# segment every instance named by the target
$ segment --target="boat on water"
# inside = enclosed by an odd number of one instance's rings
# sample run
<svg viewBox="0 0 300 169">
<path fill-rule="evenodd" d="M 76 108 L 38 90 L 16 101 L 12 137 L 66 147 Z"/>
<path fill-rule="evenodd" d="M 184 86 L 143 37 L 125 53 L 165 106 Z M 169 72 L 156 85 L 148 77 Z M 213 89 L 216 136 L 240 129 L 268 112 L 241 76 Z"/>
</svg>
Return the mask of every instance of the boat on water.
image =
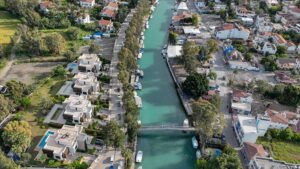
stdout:
<svg viewBox="0 0 300 169">
<path fill-rule="evenodd" d="M 142 54 L 141 51 L 138 55 L 138 59 L 141 59 L 142 58 Z"/>
<path fill-rule="evenodd" d="M 136 156 L 136 162 L 138 163 L 142 162 L 143 151 L 142 153 L 142 151 L 138 151 L 137 155 Z"/>
<path fill-rule="evenodd" d="M 142 84 L 140 82 L 136 82 L 133 87 L 134 87 L 135 90 L 142 90 Z"/>
<path fill-rule="evenodd" d="M 193 148 L 196 148 L 194 149 L 198 148 L 198 142 L 195 136 L 192 138 L 192 144 Z"/>
<path fill-rule="evenodd" d="M 154 16 L 150 15 L 150 19 L 154 18 L 152 17 Z"/>
<path fill-rule="evenodd" d="M 183 122 L 183 126 L 186 127 L 190 126 L 189 125 L 189 123 L 188 119 L 185 119 Z"/>
<path fill-rule="evenodd" d="M 136 75 L 140 76 L 142 79 L 144 77 L 144 73 L 143 70 L 137 69 L 136 71 Z"/>
<path fill-rule="evenodd" d="M 150 28 L 149 27 L 148 23 L 147 25 L 146 23 L 146 29 Z"/>
<path fill-rule="evenodd" d="M 196 158 L 199 159 L 202 157 L 201 152 L 202 151 L 198 150 L 196 152 Z"/>
</svg>

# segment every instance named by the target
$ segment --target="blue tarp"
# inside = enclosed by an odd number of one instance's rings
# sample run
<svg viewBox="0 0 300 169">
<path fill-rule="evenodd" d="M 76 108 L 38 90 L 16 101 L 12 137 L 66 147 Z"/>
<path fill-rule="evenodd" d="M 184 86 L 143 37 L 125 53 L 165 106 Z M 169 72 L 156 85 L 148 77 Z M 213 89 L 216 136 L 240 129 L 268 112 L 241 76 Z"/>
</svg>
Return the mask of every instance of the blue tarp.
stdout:
<svg viewBox="0 0 300 169">
<path fill-rule="evenodd" d="M 227 47 L 226 50 L 225 48 L 223 52 L 224 54 L 225 55 L 226 55 L 230 52 L 234 50 L 234 47 L 232 46 Z"/>
<path fill-rule="evenodd" d="M 103 32 L 96 32 L 92 35 L 95 36 L 102 36 L 103 34 Z"/>
</svg>

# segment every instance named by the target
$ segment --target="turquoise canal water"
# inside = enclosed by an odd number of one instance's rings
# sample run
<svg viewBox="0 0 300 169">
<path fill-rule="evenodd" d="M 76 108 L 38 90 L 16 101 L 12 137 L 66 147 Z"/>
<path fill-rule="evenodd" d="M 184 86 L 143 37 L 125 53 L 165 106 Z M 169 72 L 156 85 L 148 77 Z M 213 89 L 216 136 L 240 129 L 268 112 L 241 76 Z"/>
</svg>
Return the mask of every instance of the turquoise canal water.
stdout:
<svg viewBox="0 0 300 169">
<path fill-rule="evenodd" d="M 145 32 L 145 50 L 139 64 L 144 73 L 144 78 L 140 80 L 143 86 L 142 90 L 137 93 L 141 96 L 143 103 L 143 107 L 140 111 L 140 119 L 143 125 L 177 124 L 182 125 L 183 121 L 186 117 L 184 110 L 177 95 L 174 83 L 164 59 L 162 58 L 161 53 L 162 48 L 167 41 L 168 29 L 171 19 L 175 2 L 174 0 L 160 0 L 153 14 L 153 18 L 149 20 L 149 28 Z M 180 131 L 156 131 L 150 132 L 145 132 L 139 133 L 137 150 L 143 150 L 143 160 L 141 164 L 144 169 L 192 169 L 195 165 L 195 151 L 192 147 L 191 139 L 193 134 L 184 133 Z"/>
</svg>

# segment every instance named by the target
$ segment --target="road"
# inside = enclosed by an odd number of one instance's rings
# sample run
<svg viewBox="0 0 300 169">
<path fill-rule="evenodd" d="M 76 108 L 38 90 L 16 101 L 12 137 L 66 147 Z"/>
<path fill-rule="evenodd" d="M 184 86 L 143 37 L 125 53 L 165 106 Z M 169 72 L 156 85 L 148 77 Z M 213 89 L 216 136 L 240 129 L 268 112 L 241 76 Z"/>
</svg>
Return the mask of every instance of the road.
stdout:
<svg viewBox="0 0 300 169">
<path fill-rule="evenodd" d="M 11 68 L 14 62 L 14 58 L 16 57 L 15 51 L 16 49 L 16 45 L 14 45 L 11 51 L 11 53 L 9 59 L 9 60 L 6 65 L 1 71 L 0 74 L 0 80 L 3 80 L 3 77 L 4 79 Z M 20 37 L 18 37 L 18 38 L 15 44 L 16 44 L 20 41 Z"/>
<path fill-rule="evenodd" d="M 124 113 L 124 109 L 122 105 L 122 97 L 123 93 L 122 84 L 119 80 L 118 77 L 119 69 L 118 71 L 117 65 L 119 61 L 118 54 L 122 47 L 126 38 L 126 36 L 125 32 L 127 29 L 134 13 L 135 13 L 135 10 L 131 10 L 131 11 L 127 16 L 125 20 L 122 24 L 119 30 L 119 32 L 115 41 L 115 43 L 113 51 L 113 56 L 111 62 L 109 73 L 111 78 L 110 82 L 109 97 L 109 110 L 111 119 L 113 119 L 118 120 L 120 124 L 123 124 L 124 119 L 123 115 Z"/>
</svg>

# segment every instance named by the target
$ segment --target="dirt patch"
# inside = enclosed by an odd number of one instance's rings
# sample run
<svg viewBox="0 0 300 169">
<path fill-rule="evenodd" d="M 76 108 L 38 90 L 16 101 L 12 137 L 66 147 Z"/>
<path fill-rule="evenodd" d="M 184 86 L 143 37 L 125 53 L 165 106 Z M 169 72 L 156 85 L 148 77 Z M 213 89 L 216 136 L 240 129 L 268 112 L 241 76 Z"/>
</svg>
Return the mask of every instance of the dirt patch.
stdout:
<svg viewBox="0 0 300 169">
<path fill-rule="evenodd" d="M 61 62 L 44 62 L 42 63 L 25 63 L 13 65 L 6 75 L 3 79 L 0 79 L 0 83 L 3 84 L 7 82 L 8 81 L 13 80 L 20 81 L 26 84 L 33 84 L 36 79 L 40 79 L 48 75 L 50 75 L 49 74 L 53 68 L 61 64 L 64 64 Z"/>
</svg>

